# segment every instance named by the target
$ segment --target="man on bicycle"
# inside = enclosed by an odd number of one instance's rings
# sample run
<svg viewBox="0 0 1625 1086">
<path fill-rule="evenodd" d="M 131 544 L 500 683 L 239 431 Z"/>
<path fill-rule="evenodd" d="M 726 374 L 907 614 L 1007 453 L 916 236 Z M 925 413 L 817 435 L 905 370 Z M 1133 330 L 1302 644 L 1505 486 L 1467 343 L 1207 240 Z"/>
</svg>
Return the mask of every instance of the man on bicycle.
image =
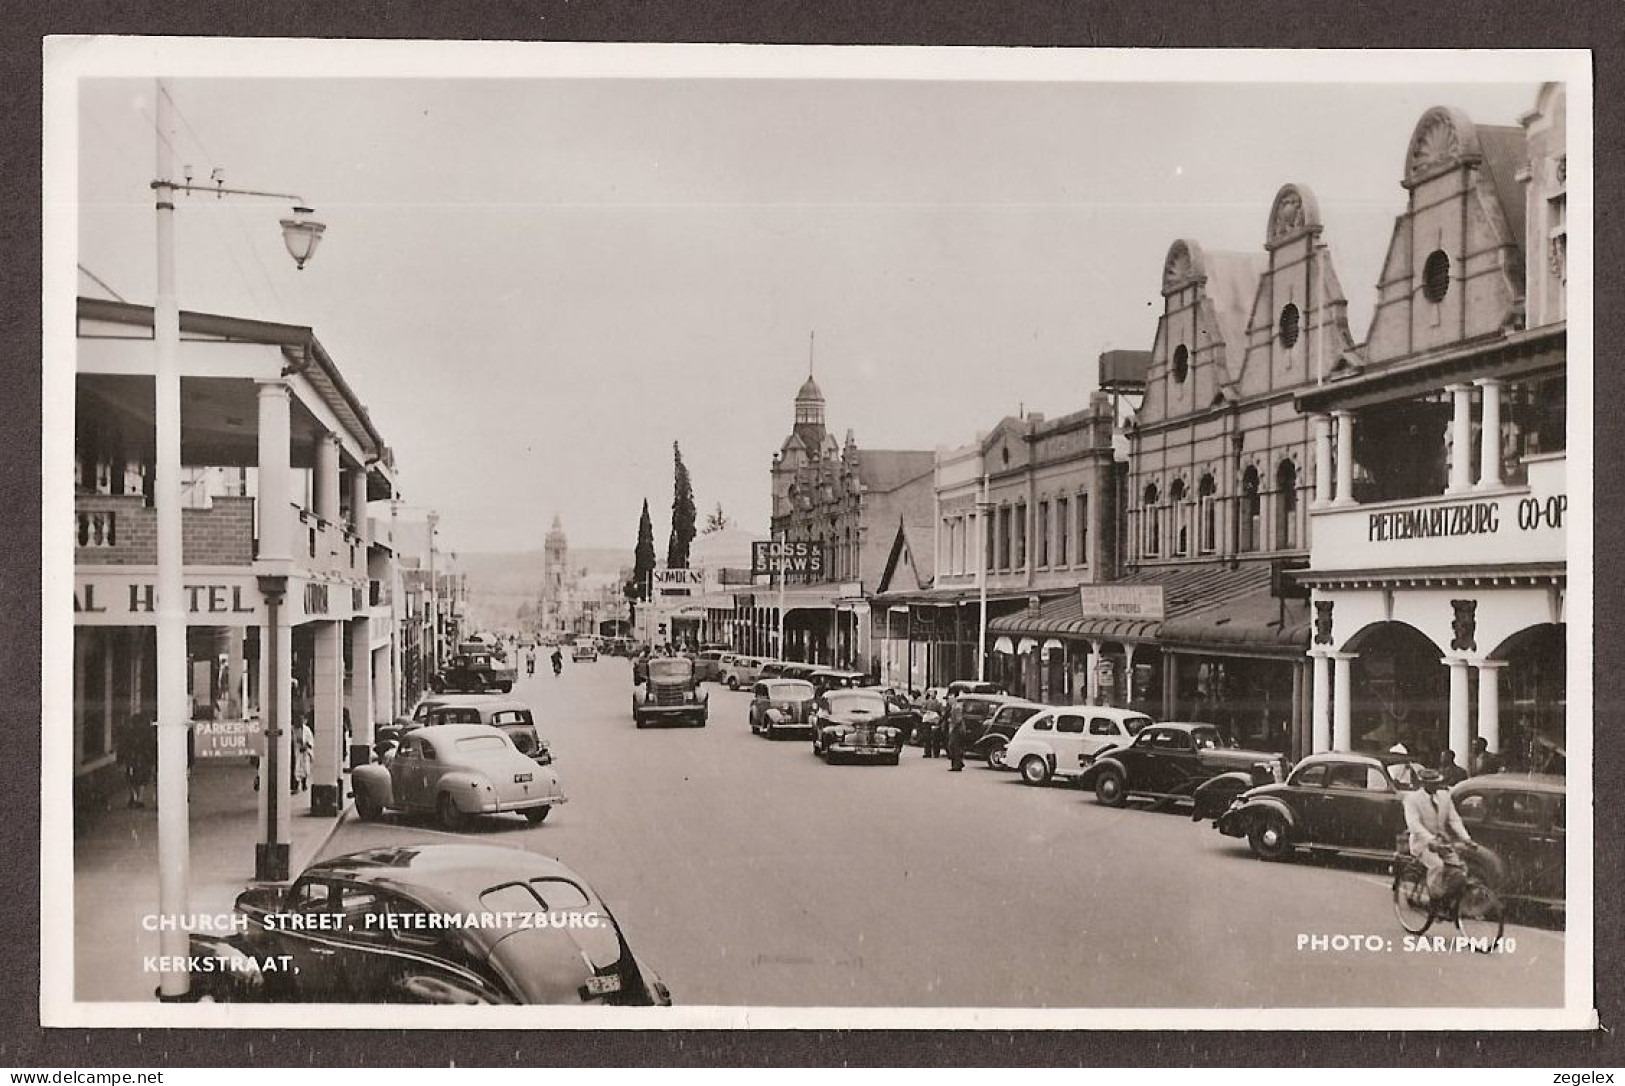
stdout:
<svg viewBox="0 0 1625 1086">
<path fill-rule="evenodd" d="M 1426 887 L 1430 897 L 1436 901 L 1460 882 L 1465 866 L 1452 847 L 1457 844 L 1472 845 L 1472 840 L 1453 803 L 1442 774 L 1436 770 L 1418 767 L 1413 774 L 1419 787 L 1404 793 L 1403 806 L 1410 851 L 1427 869 Z"/>
</svg>

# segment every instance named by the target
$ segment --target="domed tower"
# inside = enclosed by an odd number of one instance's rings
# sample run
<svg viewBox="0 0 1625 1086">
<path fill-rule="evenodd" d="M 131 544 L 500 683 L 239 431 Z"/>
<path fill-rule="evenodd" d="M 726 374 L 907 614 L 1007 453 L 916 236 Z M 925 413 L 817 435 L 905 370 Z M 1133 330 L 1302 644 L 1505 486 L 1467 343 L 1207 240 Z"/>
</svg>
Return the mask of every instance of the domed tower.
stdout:
<svg viewBox="0 0 1625 1086">
<path fill-rule="evenodd" d="M 809 376 L 799 390 L 795 399 L 794 432 L 808 449 L 821 448 L 825 434 L 825 400 L 813 376 Z"/>
<path fill-rule="evenodd" d="M 556 621 L 562 617 L 569 571 L 567 536 L 562 526 L 561 518 L 556 514 L 544 542 L 544 561 L 542 595 L 544 616 Z"/>
</svg>

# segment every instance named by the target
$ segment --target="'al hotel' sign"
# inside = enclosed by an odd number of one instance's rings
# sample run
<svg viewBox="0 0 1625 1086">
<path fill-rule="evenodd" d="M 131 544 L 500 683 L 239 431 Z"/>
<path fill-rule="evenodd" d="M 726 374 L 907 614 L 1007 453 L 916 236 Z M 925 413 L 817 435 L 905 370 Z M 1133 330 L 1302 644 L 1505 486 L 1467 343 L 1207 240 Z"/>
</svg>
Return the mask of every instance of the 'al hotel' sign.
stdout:
<svg viewBox="0 0 1625 1086">
<path fill-rule="evenodd" d="M 1082 585 L 1079 590 L 1083 616 L 1160 622 L 1165 618 L 1163 585 Z"/>
</svg>

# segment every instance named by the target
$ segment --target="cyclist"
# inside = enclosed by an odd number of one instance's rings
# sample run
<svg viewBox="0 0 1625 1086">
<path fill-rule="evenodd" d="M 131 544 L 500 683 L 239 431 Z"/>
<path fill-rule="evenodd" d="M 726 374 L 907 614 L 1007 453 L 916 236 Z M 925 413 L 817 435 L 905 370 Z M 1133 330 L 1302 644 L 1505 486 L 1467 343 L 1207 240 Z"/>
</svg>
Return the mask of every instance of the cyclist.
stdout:
<svg viewBox="0 0 1625 1086">
<path fill-rule="evenodd" d="M 556 677 L 561 674 L 563 661 L 562 650 L 556 647 L 551 656 L 551 660 L 553 671 Z"/>
<path fill-rule="evenodd" d="M 1436 770 L 1418 767 L 1413 774 L 1418 787 L 1404 793 L 1403 806 L 1410 852 L 1427 870 L 1426 886 L 1430 898 L 1436 901 L 1461 884 L 1466 868 L 1453 846 L 1459 844 L 1472 845 L 1472 840 L 1453 803 L 1442 774 Z"/>
</svg>

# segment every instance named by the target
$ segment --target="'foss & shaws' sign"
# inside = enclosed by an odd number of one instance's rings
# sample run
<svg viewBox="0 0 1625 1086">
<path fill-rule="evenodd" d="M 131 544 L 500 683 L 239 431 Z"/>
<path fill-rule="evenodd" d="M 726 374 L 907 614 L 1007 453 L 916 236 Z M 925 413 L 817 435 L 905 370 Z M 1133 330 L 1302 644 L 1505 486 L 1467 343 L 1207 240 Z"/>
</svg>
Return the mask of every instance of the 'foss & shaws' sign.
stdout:
<svg viewBox="0 0 1625 1086">
<path fill-rule="evenodd" d="M 769 576 L 778 574 L 782 569 L 785 573 L 823 575 L 824 569 L 822 549 L 816 544 L 806 541 L 778 541 L 774 542 L 756 542 L 752 544 L 752 576 Z"/>
</svg>

